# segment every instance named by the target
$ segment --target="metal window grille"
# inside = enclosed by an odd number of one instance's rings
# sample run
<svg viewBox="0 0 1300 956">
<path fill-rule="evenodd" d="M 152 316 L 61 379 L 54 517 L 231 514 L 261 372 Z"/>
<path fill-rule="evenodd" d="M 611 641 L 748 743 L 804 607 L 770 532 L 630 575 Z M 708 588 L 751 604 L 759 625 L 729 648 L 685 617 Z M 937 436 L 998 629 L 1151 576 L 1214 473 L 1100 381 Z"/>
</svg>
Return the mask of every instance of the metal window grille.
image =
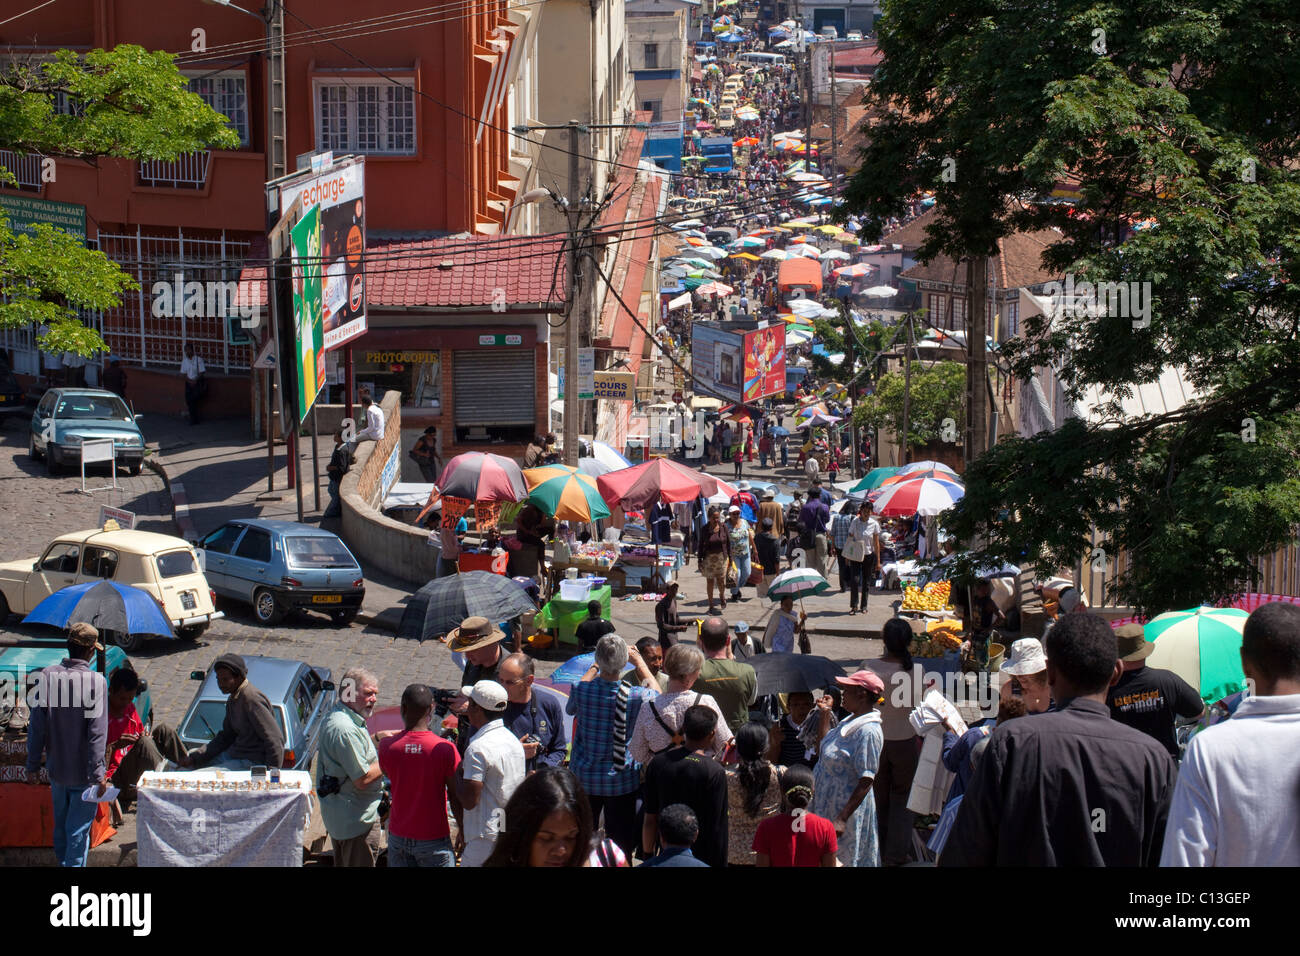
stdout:
<svg viewBox="0 0 1300 956">
<path fill-rule="evenodd" d="M 416 146 L 414 88 L 411 80 L 397 85 L 377 82 L 322 83 L 318 85 L 317 107 L 318 139 L 320 148 L 371 154 L 414 155 Z"/>
<path fill-rule="evenodd" d="M 204 99 L 208 106 L 228 118 L 230 127 L 238 133 L 243 147 L 250 143 L 250 127 L 245 75 L 241 70 L 226 73 L 192 77 L 189 81 L 189 89 Z"/>
<path fill-rule="evenodd" d="M 205 186 L 211 158 L 211 151 L 200 151 L 183 154 L 173 161 L 155 160 L 145 161 L 138 164 L 138 185 L 159 188 L 201 189 Z"/>
<path fill-rule="evenodd" d="M 38 191 L 42 188 L 41 177 L 41 168 L 44 157 L 37 153 L 22 153 L 9 150 L 0 150 L 0 166 L 14 176 L 17 181 L 16 188 L 27 191 Z"/>
<path fill-rule="evenodd" d="M 99 233 L 100 248 L 134 277 L 140 289 L 125 294 L 122 305 L 105 313 L 102 332 L 111 351 L 128 363 L 151 367 L 179 367 L 185 344 L 192 343 L 209 368 L 228 372 L 248 369 L 253 356 L 251 347 L 229 345 L 226 314 L 219 314 L 221 302 L 210 293 L 210 283 L 238 282 L 243 260 L 248 254 L 250 241 L 219 231 L 197 236 L 180 230 L 173 236 L 146 235 L 139 229 L 133 234 Z M 204 289 L 202 315 L 184 316 L 185 283 L 198 281 Z M 182 302 L 167 311 L 166 295 L 174 298 L 176 275 L 180 274 Z M 165 311 L 180 312 L 169 317 Z"/>
</svg>

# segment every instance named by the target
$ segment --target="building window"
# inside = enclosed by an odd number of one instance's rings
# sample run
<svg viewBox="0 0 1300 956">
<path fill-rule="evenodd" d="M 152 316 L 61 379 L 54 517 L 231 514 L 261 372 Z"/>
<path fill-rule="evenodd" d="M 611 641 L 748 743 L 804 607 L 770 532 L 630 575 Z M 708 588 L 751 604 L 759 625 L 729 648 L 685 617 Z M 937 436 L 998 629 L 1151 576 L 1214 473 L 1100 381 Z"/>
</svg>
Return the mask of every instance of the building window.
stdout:
<svg viewBox="0 0 1300 956">
<path fill-rule="evenodd" d="M 387 155 L 413 155 L 416 151 L 414 79 L 407 79 L 396 84 L 380 81 L 319 82 L 317 86 L 317 111 L 318 150 Z"/>
<path fill-rule="evenodd" d="M 658 43 L 644 43 L 644 69 L 658 69 Z"/>
<path fill-rule="evenodd" d="M 1018 313 L 1018 302 L 1008 302 L 1007 307 L 1008 331 L 1008 337 L 1012 337 L 1017 336 L 1019 332 Z"/>
<path fill-rule="evenodd" d="M 662 122 L 661 115 L 662 100 L 648 100 L 642 102 L 641 109 L 652 113 L 651 122 L 658 123 Z"/>
<path fill-rule="evenodd" d="M 250 125 L 246 86 L 246 77 L 243 71 L 228 71 L 224 72 L 189 77 L 189 90 L 202 98 L 209 107 L 228 118 L 230 127 L 240 135 L 241 146 L 247 147 L 250 142 Z"/>
</svg>

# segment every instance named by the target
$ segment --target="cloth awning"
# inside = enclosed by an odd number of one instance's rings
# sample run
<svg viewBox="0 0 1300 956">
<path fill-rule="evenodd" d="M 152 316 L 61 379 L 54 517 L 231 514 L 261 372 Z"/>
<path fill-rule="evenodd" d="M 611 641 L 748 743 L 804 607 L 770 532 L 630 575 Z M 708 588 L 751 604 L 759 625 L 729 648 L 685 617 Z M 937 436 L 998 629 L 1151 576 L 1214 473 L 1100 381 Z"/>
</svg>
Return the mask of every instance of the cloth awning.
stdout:
<svg viewBox="0 0 1300 956">
<path fill-rule="evenodd" d="M 669 309 L 675 309 L 685 307 L 691 305 L 691 294 L 689 291 L 669 301 L 668 306 Z"/>
</svg>

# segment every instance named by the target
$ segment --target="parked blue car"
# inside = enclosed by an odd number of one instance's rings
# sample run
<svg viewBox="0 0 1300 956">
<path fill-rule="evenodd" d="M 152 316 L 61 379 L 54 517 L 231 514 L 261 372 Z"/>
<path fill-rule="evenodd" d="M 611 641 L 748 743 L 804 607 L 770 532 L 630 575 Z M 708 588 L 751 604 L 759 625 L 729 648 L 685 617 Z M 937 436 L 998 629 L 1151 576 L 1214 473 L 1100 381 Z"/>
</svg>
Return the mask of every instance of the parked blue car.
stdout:
<svg viewBox="0 0 1300 956">
<path fill-rule="evenodd" d="M 239 519 L 223 525 L 200 540 L 195 547 L 210 587 L 219 595 L 250 604 L 259 623 L 274 625 L 290 610 L 309 609 L 327 613 L 336 624 L 348 625 L 357 617 L 365 594 L 362 569 L 354 556 L 335 534 L 311 526 L 292 522 L 263 519 Z"/>
<path fill-rule="evenodd" d="M 34 461 L 44 458 L 49 474 L 56 474 L 65 465 L 79 465 L 81 458 L 81 446 L 84 441 L 113 439 L 118 463 L 125 465 L 132 476 L 140 473 L 144 456 L 144 439 L 135 416 L 119 396 L 107 390 L 79 388 L 58 388 L 47 390 L 38 404 L 31 422 L 28 455 Z"/>
<path fill-rule="evenodd" d="M 257 656 L 243 656 L 248 668 L 247 680 L 267 697 L 275 711 L 285 741 L 284 768 L 310 771 L 319 745 L 320 732 L 325 719 L 337 701 L 337 690 L 328 668 L 315 667 L 299 661 Z M 210 666 L 207 671 L 192 671 L 189 677 L 203 682 L 186 712 L 178 732 L 187 750 L 194 750 L 208 743 L 221 729 L 225 718 L 227 697 L 218 687 L 214 669 Z"/>
</svg>

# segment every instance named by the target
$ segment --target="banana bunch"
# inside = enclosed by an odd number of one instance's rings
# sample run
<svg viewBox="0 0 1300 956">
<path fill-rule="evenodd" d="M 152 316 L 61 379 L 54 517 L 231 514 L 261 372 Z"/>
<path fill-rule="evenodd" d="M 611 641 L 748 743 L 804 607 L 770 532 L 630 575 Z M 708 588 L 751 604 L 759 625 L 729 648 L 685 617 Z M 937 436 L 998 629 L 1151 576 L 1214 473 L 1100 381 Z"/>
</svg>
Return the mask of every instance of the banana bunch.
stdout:
<svg viewBox="0 0 1300 956">
<path fill-rule="evenodd" d="M 910 584 L 904 590 L 904 597 L 900 608 L 908 610 L 939 611 L 949 607 L 949 599 L 951 587 L 950 582 L 930 582 L 922 589 Z"/>
</svg>

